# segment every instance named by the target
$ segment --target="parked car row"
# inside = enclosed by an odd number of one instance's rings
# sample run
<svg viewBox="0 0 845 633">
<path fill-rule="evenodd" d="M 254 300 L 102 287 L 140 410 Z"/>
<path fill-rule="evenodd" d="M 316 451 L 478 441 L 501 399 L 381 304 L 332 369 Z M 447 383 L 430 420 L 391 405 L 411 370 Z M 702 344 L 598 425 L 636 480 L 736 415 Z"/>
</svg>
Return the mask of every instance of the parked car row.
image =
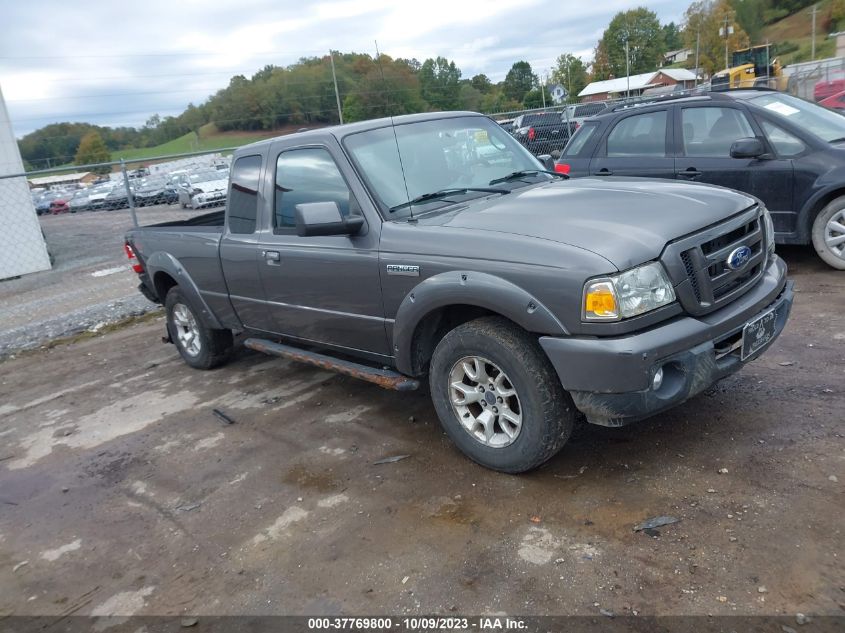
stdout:
<svg viewBox="0 0 845 633">
<path fill-rule="evenodd" d="M 536 112 L 526 113 L 515 118 L 498 122 L 532 153 L 536 155 L 549 154 L 557 158 L 571 137 L 585 119 L 604 111 L 609 105 L 605 102 L 598 101 L 579 104 L 572 104 L 565 107 L 563 111 Z"/>
<path fill-rule="evenodd" d="M 754 195 L 769 209 L 773 220 L 774 238 L 777 244 L 812 244 L 820 257 L 832 267 L 845 271 L 845 116 L 791 95 L 767 89 L 739 89 L 712 93 L 672 97 L 617 105 L 585 121 L 572 137 L 554 168 L 573 177 L 635 176 L 714 184 Z"/>
<path fill-rule="evenodd" d="M 181 203 L 182 208 L 196 209 L 225 204 L 229 163 L 221 163 L 213 167 L 201 166 L 175 171 L 168 174 L 148 175 L 140 170 L 134 171 L 128 183 L 136 207 Z M 126 187 L 122 180 L 104 182 L 88 187 L 32 191 L 33 205 L 38 215 L 48 214 L 73 213 L 82 211 L 113 210 L 129 208 L 129 198 Z"/>
</svg>

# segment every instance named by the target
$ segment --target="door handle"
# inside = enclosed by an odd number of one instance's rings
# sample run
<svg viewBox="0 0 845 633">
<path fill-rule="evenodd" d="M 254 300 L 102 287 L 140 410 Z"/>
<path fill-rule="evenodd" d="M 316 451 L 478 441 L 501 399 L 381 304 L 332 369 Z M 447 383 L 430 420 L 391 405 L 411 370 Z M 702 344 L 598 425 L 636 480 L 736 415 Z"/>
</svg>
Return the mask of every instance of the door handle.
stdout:
<svg viewBox="0 0 845 633">
<path fill-rule="evenodd" d="M 690 179 L 694 179 L 702 175 L 702 172 L 698 170 L 694 167 L 690 167 L 678 174 L 681 177 Z"/>
<path fill-rule="evenodd" d="M 281 259 L 280 252 L 274 251 L 262 250 L 262 255 L 268 265 L 273 265 L 277 266 L 281 264 Z"/>
<path fill-rule="evenodd" d="M 610 170 L 606 168 L 601 168 L 596 174 L 596 175 L 601 176 L 609 176 L 613 174 L 614 173 Z"/>
</svg>

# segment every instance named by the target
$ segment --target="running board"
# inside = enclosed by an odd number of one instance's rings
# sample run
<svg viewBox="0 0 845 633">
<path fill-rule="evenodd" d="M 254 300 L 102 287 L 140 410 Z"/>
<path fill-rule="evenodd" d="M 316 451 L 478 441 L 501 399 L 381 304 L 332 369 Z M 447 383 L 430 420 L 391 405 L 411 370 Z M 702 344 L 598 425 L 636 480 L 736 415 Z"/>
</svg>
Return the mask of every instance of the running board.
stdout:
<svg viewBox="0 0 845 633">
<path fill-rule="evenodd" d="M 243 343 L 247 348 L 267 354 L 278 356 L 329 370 L 376 384 L 386 389 L 401 391 L 411 391 L 419 388 L 419 381 L 389 369 L 379 369 L 286 345 L 263 339 L 249 338 Z"/>
</svg>

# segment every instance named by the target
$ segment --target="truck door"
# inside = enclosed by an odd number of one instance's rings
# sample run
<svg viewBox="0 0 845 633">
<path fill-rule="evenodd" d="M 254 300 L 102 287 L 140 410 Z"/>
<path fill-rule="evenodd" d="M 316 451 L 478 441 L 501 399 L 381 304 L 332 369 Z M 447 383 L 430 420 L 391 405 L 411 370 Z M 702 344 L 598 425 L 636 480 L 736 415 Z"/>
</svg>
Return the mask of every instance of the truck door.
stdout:
<svg viewBox="0 0 845 633">
<path fill-rule="evenodd" d="M 604 142 L 597 150 L 590 163 L 590 174 L 594 176 L 631 176 L 661 178 L 674 178 L 674 159 L 670 153 L 672 127 L 666 123 L 669 119 L 666 107 L 664 109 L 627 116 L 618 120 L 608 133 Z"/>
<path fill-rule="evenodd" d="M 390 356 L 386 333 L 378 264 L 378 241 L 380 225 L 371 206 L 366 214 L 360 201 L 370 205 L 369 199 L 337 146 L 326 144 L 297 147 L 275 144 L 268 159 L 267 173 L 264 179 L 271 219 L 260 238 L 260 275 L 266 292 L 267 304 L 277 333 L 302 340 Z M 359 214 L 365 217 L 365 228 L 356 236 L 297 236 L 295 225 L 295 205 L 311 202 L 336 202 L 344 215 Z"/>
<path fill-rule="evenodd" d="M 226 224 L 220 244 L 220 265 L 229 294 L 227 301 L 235 311 L 239 320 L 247 327 L 258 330 L 273 331 L 273 325 L 266 303 L 264 288 L 259 277 L 258 216 L 260 194 L 261 170 L 263 157 L 259 155 L 240 156 L 232 165 L 226 212 Z M 218 310 L 223 309 L 215 298 Z"/>
</svg>

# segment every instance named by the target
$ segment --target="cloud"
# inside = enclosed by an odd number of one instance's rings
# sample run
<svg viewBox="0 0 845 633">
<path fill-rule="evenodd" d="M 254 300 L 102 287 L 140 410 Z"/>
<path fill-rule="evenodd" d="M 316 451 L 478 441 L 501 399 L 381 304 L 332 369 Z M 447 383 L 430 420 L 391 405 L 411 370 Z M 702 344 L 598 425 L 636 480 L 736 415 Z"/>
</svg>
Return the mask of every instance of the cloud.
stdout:
<svg viewBox="0 0 845 633">
<path fill-rule="evenodd" d="M 587 58 L 605 26 L 616 12 L 641 4 L 632 0 L 581 3 L 546 0 L 430 0 L 410 3 L 391 0 L 337 0 L 309 3 L 290 0 L 241 0 L 236 4 L 214 0 L 147 0 L 141 3 L 103 3 L 86 0 L 75 3 L 35 2 L 5 2 L 0 30 L 0 83 L 18 136 L 56 121 L 87 121 L 107 125 L 142 125 L 152 114 L 175 115 L 190 102 L 198 103 L 225 86 L 233 74 L 251 75 L 267 64 L 288 65 L 302 57 L 324 55 L 329 49 L 375 54 L 375 39 L 382 53 L 421 60 L 441 55 L 455 61 L 466 78 L 483 71 L 495 81 L 502 80 L 513 62 L 524 59 L 540 74 L 546 73 L 560 53 L 572 52 Z M 681 20 L 681 9 L 673 0 L 651 0 L 648 4 L 664 22 Z"/>
</svg>

